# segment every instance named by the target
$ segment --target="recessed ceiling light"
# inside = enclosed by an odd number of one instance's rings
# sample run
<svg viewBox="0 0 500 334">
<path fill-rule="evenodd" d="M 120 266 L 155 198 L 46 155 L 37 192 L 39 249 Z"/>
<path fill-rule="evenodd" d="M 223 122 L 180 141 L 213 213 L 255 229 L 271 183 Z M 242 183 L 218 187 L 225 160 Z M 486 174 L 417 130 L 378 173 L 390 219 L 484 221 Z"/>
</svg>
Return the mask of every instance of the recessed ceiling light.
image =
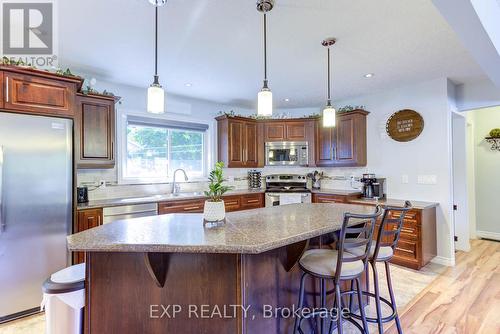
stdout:
<svg viewBox="0 0 500 334">
<path fill-rule="evenodd" d="M 364 77 L 367 78 L 371 78 L 375 75 L 372 73 L 367 73 L 369 74 L 365 74 Z"/>
<path fill-rule="evenodd" d="M 285 98 L 284 100 L 285 102 L 289 102 L 291 100 L 289 98 Z"/>
<path fill-rule="evenodd" d="M 185 87 L 192 87 L 192 84 L 190 83 L 185 83 Z"/>
</svg>

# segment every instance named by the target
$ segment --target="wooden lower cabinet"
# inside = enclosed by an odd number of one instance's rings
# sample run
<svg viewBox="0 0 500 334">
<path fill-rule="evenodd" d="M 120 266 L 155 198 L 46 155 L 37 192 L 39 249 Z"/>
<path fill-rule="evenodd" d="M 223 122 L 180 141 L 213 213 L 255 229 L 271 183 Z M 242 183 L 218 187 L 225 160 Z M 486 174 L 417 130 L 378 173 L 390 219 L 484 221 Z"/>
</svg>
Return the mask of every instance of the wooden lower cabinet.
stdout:
<svg viewBox="0 0 500 334">
<path fill-rule="evenodd" d="M 93 209 L 81 210 L 77 212 L 77 220 L 75 225 L 74 232 L 75 233 L 81 232 L 89 229 L 95 227 L 102 225 L 103 221 L 103 212 L 102 208 Z M 85 262 L 85 252 L 73 252 L 73 263 L 76 264 Z"/>
<path fill-rule="evenodd" d="M 436 208 L 413 209 L 408 212 L 404 220 L 400 238 L 396 247 L 394 256 L 391 262 L 392 263 L 413 269 L 419 270 L 431 261 L 437 254 L 436 223 Z M 312 197 L 313 203 L 341 203 L 363 205 L 358 202 L 350 202 L 351 197 L 343 195 L 321 194 L 315 193 Z M 377 233 L 380 226 L 380 219 L 375 227 L 374 239 L 376 239 Z M 373 204 L 363 204 L 367 206 Z"/>
<path fill-rule="evenodd" d="M 158 214 L 163 215 L 161 214 L 180 213 L 203 213 L 205 199 L 195 199 L 193 200 L 187 200 L 171 201 L 159 203 L 158 208 Z"/>
<path fill-rule="evenodd" d="M 343 195 L 329 194 L 313 193 L 312 196 L 312 202 L 315 203 L 348 203 L 350 199 L 353 199 L 358 198 L 359 195 Z"/>
<path fill-rule="evenodd" d="M 223 196 L 225 204 L 226 212 L 231 212 L 252 209 L 264 207 L 264 193 L 258 193 L 256 194 L 234 195 Z M 159 203 L 158 210 L 158 214 L 185 213 L 202 213 L 204 208 L 205 198 L 200 199 L 194 199 L 186 200 L 170 201 Z"/>
</svg>

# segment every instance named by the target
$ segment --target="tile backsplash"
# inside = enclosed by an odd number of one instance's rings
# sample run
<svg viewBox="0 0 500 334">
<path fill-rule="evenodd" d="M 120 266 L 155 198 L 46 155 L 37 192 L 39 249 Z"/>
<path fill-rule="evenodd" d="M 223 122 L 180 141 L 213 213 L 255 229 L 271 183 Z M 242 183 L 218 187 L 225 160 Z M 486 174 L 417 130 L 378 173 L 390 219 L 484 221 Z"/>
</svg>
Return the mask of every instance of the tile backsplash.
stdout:
<svg viewBox="0 0 500 334">
<path fill-rule="evenodd" d="M 161 194 L 169 194 L 172 190 L 172 183 L 152 184 L 117 184 L 117 173 L 116 169 L 110 169 L 108 170 L 78 170 L 77 177 L 77 184 L 80 186 L 84 185 L 89 187 L 89 199 L 92 200 L 147 196 Z M 322 188 L 329 189 L 351 189 L 360 187 L 359 182 L 351 182 L 351 175 L 358 179 L 362 174 L 367 172 L 366 168 L 317 168 L 295 167 L 265 167 L 256 169 L 261 171 L 263 176 L 274 174 L 297 174 L 304 175 L 315 170 L 324 172 L 325 177 L 322 181 Z M 248 187 L 247 174 L 248 169 L 225 169 L 225 175 L 228 185 L 232 186 L 236 189 L 244 189 Z M 181 191 L 185 192 L 200 191 L 207 189 L 207 181 L 189 181 L 187 182 L 180 182 Z M 95 188 L 100 180 L 106 181 L 106 187 Z"/>
</svg>

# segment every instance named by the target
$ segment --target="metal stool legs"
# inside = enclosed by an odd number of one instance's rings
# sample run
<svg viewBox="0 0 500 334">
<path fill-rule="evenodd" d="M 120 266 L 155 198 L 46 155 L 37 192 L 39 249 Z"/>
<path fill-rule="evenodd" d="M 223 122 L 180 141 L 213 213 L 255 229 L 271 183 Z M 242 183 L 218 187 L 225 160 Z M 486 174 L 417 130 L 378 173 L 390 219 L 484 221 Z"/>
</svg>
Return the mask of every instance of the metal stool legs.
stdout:
<svg viewBox="0 0 500 334">
<path fill-rule="evenodd" d="M 370 261 L 373 273 L 374 281 L 375 299 L 375 303 L 377 315 L 378 330 L 381 334 L 384 332 L 383 328 L 382 319 L 382 315 L 380 299 L 380 292 L 378 278 L 378 274 L 375 261 Z"/>
<path fill-rule="evenodd" d="M 307 275 L 307 273 L 303 273 L 301 278 L 299 294 L 299 298 L 298 309 L 303 309 L 304 299 L 305 279 Z M 295 319 L 294 325 L 294 329 L 293 334 L 297 333 L 301 321 L 302 320 L 297 317 Z"/>
<path fill-rule="evenodd" d="M 397 328 L 399 334 L 403 334 L 398 313 L 397 310 L 396 303 L 393 291 L 392 285 L 392 281 L 390 271 L 389 262 L 386 261 L 384 264 L 385 264 L 386 275 L 389 293 L 390 294 L 391 302 L 395 316 L 395 321 Z"/>
</svg>

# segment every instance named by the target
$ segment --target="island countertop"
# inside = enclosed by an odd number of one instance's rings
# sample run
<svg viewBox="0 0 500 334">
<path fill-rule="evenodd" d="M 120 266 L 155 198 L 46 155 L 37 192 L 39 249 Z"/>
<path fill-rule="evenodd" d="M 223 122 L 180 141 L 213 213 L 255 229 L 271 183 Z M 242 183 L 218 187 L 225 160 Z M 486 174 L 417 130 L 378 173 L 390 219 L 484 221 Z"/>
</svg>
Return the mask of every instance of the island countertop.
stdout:
<svg viewBox="0 0 500 334">
<path fill-rule="evenodd" d="M 145 252 L 204 253 L 257 254 L 336 231 L 341 228 L 344 213 L 349 212 L 366 214 L 374 212 L 374 206 L 343 204 L 293 204 L 280 206 L 227 213 L 225 223 L 218 226 L 203 226 L 203 214 L 173 214 L 124 220 L 113 222 L 72 235 L 68 237 L 68 248 L 72 251 L 103 252 Z"/>
</svg>

